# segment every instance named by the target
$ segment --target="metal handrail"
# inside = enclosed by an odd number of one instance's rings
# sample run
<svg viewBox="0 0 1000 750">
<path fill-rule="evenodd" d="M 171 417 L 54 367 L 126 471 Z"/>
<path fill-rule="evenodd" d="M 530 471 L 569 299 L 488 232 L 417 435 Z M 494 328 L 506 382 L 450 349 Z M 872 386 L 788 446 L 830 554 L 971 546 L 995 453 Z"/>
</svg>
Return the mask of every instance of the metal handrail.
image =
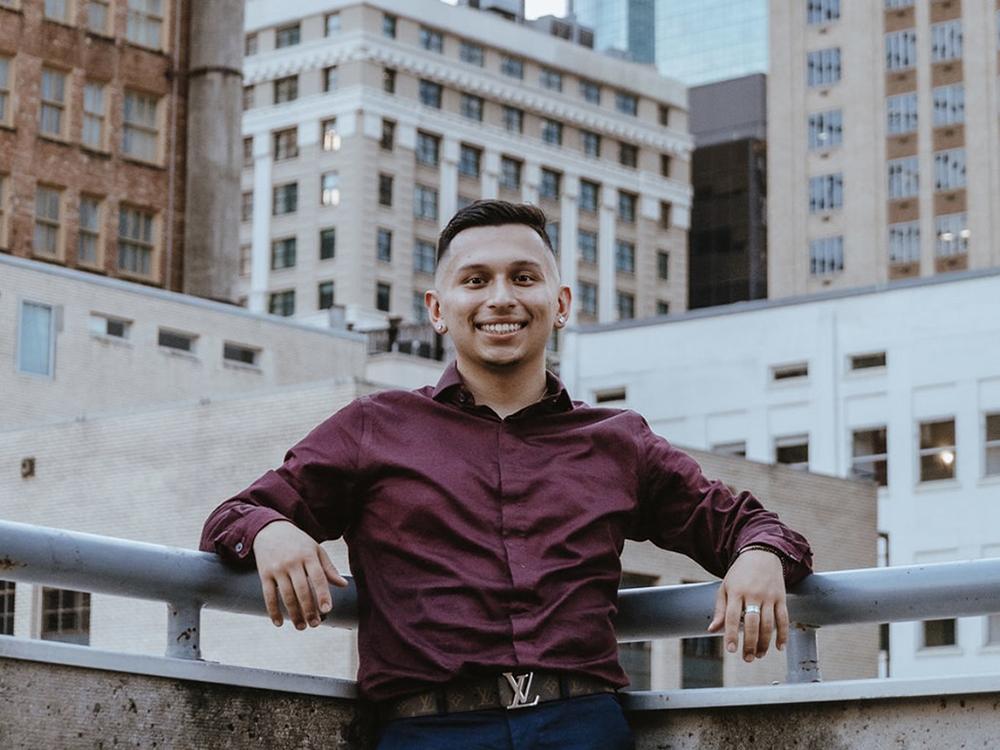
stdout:
<svg viewBox="0 0 1000 750">
<path fill-rule="evenodd" d="M 167 602 L 168 606 L 168 656 L 199 659 L 200 610 L 204 608 L 266 616 L 259 578 L 254 570 L 237 569 L 210 553 L 0 520 L 0 578 L 84 591 Z M 792 624 L 788 652 L 788 682 L 804 682 L 820 680 L 815 634 L 820 626 L 888 622 L 984 615 L 1000 612 L 1000 562 L 1000 558 L 921 565 L 842 571 L 812 574 L 789 590 L 788 608 Z M 622 590 L 616 627 L 620 643 L 664 638 L 704 636 L 713 611 L 718 582 Z M 357 623 L 357 592 L 350 576 L 348 589 L 330 589 L 336 605 L 323 624 L 351 628 Z"/>
</svg>

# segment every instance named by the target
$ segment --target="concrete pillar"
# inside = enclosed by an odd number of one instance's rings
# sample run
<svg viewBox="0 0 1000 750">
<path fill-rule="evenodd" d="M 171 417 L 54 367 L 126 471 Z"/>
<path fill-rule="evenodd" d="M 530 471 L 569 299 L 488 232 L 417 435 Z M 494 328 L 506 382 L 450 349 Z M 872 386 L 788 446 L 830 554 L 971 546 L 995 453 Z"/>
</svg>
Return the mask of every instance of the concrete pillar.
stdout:
<svg viewBox="0 0 1000 750">
<path fill-rule="evenodd" d="M 565 173 L 562 180 L 562 191 L 560 207 L 560 230 L 559 234 L 560 244 L 560 270 L 562 284 L 569 286 L 575 294 L 577 279 L 578 256 L 577 252 L 579 176 Z M 575 323 L 576 317 L 576 305 L 571 305 L 569 324 Z"/>
<path fill-rule="evenodd" d="M 254 171 L 250 290 L 248 297 L 248 309 L 259 313 L 268 312 L 267 299 L 270 264 L 270 226 L 272 211 L 272 170 L 271 139 L 268 132 L 256 134 L 253 141 Z"/>
<path fill-rule="evenodd" d="M 539 201 L 539 189 L 541 174 L 541 167 L 537 162 L 524 162 L 522 178 L 522 200 L 527 203 L 537 205 Z"/>
<path fill-rule="evenodd" d="M 499 192 L 500 153 L 492 150 L 485 150 L 483 157 L 483 162 L 481 176 L 481 195 L 484 199 L 497 197 Z"/>
<path fill-rule="evenodd" d="M 185 33 L 189 34 L 189 65 L 186 73 L 187 97 L 186 180 L 183 291 L 189 294 L 232 302 L 234 285 L 238 276 L 241 151 L 243 32 L 244 0 L 189 3 L 190 21 Z"/>
<path fill-rule="evenodd" d="M 456 139 L 446 137 L 442 141 L 440 168 L 439 219 L 439 228 L 443 229 L 457 211 L 458 185 L 458 165 L 460 145 Z"/>
<path fill-rule="evenodd" d="M 616 297 L 616 276 L 614 255 L 616 226 L 617 191 L 604 184 L 601 189 L 598 244 L 598 265 L 599 277 L 598 300 L 598 321 L 603 324 L 617 320 Z"/>
</svg>

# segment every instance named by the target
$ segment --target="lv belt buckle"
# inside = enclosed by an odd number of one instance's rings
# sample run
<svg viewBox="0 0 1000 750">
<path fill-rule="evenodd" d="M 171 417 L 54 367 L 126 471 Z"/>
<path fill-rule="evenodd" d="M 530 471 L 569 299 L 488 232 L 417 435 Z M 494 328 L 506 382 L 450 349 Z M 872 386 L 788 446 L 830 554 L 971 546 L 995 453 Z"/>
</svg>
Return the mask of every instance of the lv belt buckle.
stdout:
<svg viewBox="0 0 1000 750">
<path fill-rule="evenodd" d="M 513 694 L 511 702 L 505 707 L 509 710 L 535 706 L 539 703 L 540 696 L 536 694 L 531 701 L 531 687 L 534 675 L 533 672 L 529 672 L 521 674 L 515 674 L 511 672 L 503 672 L 503 676 L 507 681 L 511 689 Z"/>
</svg>

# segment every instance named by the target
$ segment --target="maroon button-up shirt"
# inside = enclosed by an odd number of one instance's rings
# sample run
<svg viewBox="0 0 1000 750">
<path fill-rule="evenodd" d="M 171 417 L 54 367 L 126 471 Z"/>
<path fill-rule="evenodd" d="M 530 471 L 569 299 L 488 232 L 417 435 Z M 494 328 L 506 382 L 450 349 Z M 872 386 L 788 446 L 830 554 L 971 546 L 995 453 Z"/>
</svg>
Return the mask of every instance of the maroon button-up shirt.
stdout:
<svg viewBox="0 0 1000 750">
<path fill-rule="evenodd" d="M 625 539 L 644 540 L 690 556 L 714 575 L 723 576 L 739 549 L 749 543 L 767 543 L 787 556 L 789 583 L 808 573 L 812 555 L 805 538 L 784 526 L 747 491 L 735 496 L 723 483 L 706 479 L 694 460 L 653 433 L 643 418 L 633 411 L 591 407 L 572 400 L 557 378 L 549 374 L 547 396 L 504 420 L 474 401 L 452 364 L 436 386 L 412 391 L 388 391 L 358 399 L 323 422 L 287 453 L 284 463 L 217 508 L 205 523 L 200 548 L 250 565 L 253 539 L 263 525 L 287 519 L 319 541 L 345 536 L 359 597 L 359 687 L 374 701 L 400 696 L 484 670 L 545 668 L 586 674 L 623 687 L 628 681 L 619 664 L 614 628 L 621 553 Z"/>
</svg>

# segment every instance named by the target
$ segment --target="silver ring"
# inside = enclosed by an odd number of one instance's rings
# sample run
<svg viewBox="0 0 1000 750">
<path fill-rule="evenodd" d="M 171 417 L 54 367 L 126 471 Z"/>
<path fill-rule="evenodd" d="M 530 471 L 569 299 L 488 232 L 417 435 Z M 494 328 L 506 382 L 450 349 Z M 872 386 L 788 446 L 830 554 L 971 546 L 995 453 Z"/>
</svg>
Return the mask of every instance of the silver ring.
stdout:
<svg viewBox="0 0 1000 750">
<path fill-rule="evenodd" d="M 744 610 L 744 614 L 755 614 L 759 615 L 761 611 L 760 605 L 756 604 L 746 604 Z"/>
</svg>

